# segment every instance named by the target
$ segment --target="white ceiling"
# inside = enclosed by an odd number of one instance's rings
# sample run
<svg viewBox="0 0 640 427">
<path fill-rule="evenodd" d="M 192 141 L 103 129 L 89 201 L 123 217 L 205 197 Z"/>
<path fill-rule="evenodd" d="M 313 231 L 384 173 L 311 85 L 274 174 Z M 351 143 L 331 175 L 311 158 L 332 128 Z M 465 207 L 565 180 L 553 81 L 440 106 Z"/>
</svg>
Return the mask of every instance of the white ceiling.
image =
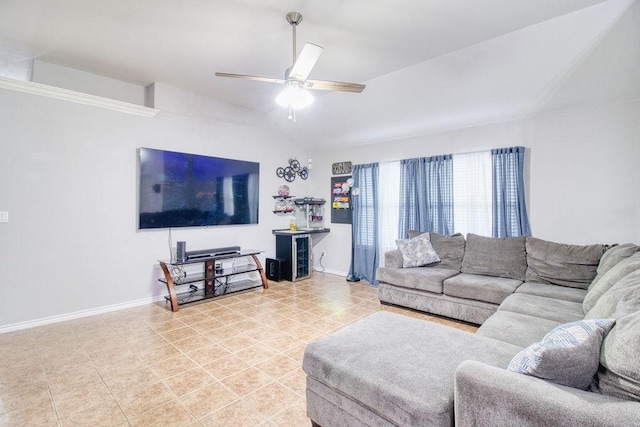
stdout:
<svg viewBox="0 0 640 427">
<path fill-rule="evenodd" d="M 360 144 L 455 127 L 462 127 L 528 112 L 576 62 L 634 0 L 402 0 L 391 1 L 343 0 L 127 0 L 0 0 L 0 65 L 7 69 L 20 62 L 38 59 L 138 84 L 161 82 L 266 113 L 276 123 L 317 149 L 335 144 Z M 214 77 L 216 71 L 281 78 L 292 60 L 291 29 L 284 16 L 289 11 L 302 12 L 304 19 L 298 29 L 298 50 L 306 40 L 326 48 L 309 78 L 364 83 L 368 86 L 362 94 L 338 93 L 318 93 L 316 104 L 299 114 L 297 124 L 287 122 L 285 113 L 273 104 L 279 85 Z M 514 74 L 534 75 L 531 82 L 513 78 Z M 539 63 L 532 71 L 531 57 Z M 567 28 L 567 22 L 576 23 L 576 28 Z M 558 39 L 557 34 L 571 35 Z"/>
</svg>

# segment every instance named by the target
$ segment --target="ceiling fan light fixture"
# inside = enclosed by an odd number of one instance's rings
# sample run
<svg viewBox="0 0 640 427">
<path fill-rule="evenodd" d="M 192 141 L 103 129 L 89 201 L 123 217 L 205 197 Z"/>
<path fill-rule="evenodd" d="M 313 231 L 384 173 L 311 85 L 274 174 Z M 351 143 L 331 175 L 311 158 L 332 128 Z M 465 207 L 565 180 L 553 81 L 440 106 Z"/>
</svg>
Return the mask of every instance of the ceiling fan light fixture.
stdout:
<svg viewBox="0 0 640 427">
<path fill-rule="evenodd" d="M 286 70 L 284 79 L 277 79 L 268 77 L 216 72 L 215 75 L 221 77 L 228 77 L 282 84 L 286 87 L 275 99 L 277 104 L 288 109 L 288 117 L 295 122 L 295 111 L 309 106 L 314 102 L 314 98 L 308 89 L 315 90 L 348 92 L 361 93 L 366 86 L 361 84 L 333 81 L 307 79 L 323 50 L 321 46 L 311 43 L 306 43 L 298 57 L 296 46 L 296 28 L 302 20 L 302 15 L 297 12 L 291 12 L 286 15 L 287 22 L 291 25 L 293 34 L 292 40 L 293 44 L 292 54 L 293 61 L 292 66 Z"/>
<path fill-rule="evenodd" d="M 276 103 L 283 107 L 289 107 L 295 110 L 302 109 L 309 106 L 314 102 L 314 98 L 309 91 L 297 85 L 287 85 L 283 91 L 276 97 Z"/>
</svg>

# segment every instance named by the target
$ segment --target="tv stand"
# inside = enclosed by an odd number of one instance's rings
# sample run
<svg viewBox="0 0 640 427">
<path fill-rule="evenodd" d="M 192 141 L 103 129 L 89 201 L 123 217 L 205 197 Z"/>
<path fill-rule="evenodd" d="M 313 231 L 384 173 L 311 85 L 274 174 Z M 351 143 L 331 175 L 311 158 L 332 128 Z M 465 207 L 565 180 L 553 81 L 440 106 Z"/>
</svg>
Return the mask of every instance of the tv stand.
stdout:
<svg viewBox="0 0 640 427">
<path fill-rule="evenodd" d="M 180 305 L 203 300 L 255 288 L 262 287 L 268 290 L 268 282 L 262 266 L 257 255 L 263 251 L 255 250 L 236 250 L 225 253 L 212 255 L 208 254 L 194 254 L 185 261 L 171 261 L 163 260 L 159 261 L 163 274 L 158 280 L 166 285 L 169 294 L 165 298 L 170 304 L 172 312 L 177 312 Z M 233 277 L 252 272 L 259 272 L 260 280 L 245 279 L 247 280 L 230 281 Z M 194 274 L 186 274 L 185 266 L 203 263 L 203 272 Z M 227 267 L 223 265 L 240 258 L 249 258 L 252 262 L 245 265 Z M 178 289 L 183 285 L 187 285 L 185 290 Z"/>
</svg>

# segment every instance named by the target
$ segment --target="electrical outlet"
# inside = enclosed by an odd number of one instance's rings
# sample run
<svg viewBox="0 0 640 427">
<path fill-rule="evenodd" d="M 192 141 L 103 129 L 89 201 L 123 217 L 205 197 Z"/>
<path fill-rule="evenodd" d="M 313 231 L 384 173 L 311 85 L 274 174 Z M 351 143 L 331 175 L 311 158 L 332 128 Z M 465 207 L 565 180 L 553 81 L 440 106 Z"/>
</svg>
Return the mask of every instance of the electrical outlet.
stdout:
<svg viewBox="0 0 640 427">
<path fill-rule="evenodd" d="M 0 212 L 0 223 L 4 223 L 9 222 L 9 212 L 5 211 L 1 211 L 3 212 Z"/>
</svg>

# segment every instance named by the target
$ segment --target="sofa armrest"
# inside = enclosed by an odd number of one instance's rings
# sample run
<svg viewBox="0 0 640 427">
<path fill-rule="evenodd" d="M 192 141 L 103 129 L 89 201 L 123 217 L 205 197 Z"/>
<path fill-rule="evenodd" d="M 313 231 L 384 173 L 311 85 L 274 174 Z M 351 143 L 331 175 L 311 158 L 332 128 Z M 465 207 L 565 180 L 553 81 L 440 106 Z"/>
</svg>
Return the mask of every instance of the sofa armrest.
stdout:
<svg viewBox="0 0 640 427">
<path fill-rule="evenodd" d="M 520 374 L 473 361 L 464 361 L 458 367 L 455 373 L 455 395 L 454 400 L 456 427 L 475 426 L 605 426 L 640 425 L 640 403 L 623 400 L 591 392 L 566 387 L 533 377 Z"/>
<path fill-rule="evenodd" d="M 403 268 L 403 260 L 402 253 L 397 249 L 391 250 L 385 253 L 385 265 L 383 265 L 387 268 Z"/>
</svg>

